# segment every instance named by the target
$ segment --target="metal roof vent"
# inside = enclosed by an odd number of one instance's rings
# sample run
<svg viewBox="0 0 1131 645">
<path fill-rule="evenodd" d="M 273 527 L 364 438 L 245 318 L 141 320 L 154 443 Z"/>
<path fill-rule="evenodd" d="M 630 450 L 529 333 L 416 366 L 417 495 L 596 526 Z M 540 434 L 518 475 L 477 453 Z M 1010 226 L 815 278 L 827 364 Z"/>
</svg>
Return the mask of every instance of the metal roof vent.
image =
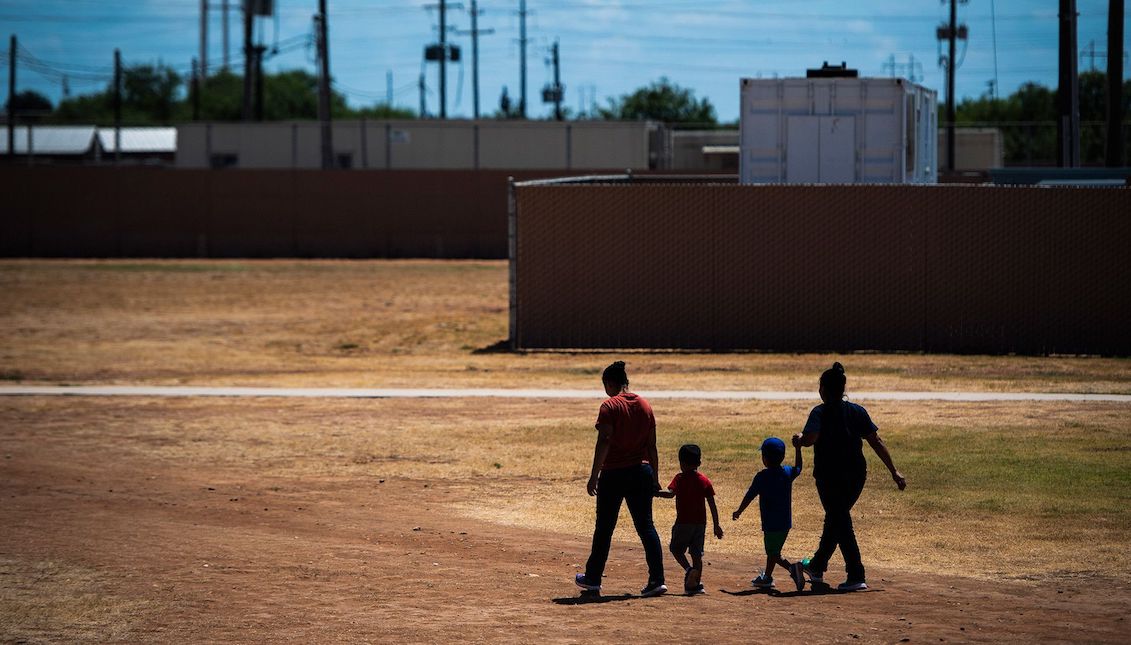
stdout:
<svg viewBox="0 0 1131 645">
<path fill-rule="evenodd" d="M 849 69 L 844 61 L 839 65 L 831 65 L 826 61 L 824 61 L 822 67 L 818 69 L 807 69 L 806 74 L 806 78 L 854 78 L 858 77 L 858 70 L 854 69 Z"/>
</svg>

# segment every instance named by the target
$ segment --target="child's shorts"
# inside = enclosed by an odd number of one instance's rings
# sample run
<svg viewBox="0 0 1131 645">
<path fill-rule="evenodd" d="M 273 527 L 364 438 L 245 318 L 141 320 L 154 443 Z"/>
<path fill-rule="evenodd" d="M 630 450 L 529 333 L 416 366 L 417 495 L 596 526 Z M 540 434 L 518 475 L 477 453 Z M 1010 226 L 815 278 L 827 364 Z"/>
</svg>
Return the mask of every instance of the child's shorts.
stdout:
<svg viewBox="0 0 1131 645">
<path fill-rule="evenodd" d="M 764 531 L 764 542 L 766 554 L 771 557 L 776 557 L 780 556 L 783 547 L 789 533 L 789 529 L 784 531 Z"/>
<path fill-rule="evenodd" d="M 677 553 L 689 552 L 693 557 L 702 557 L 704 550 L 706 524 L 673 524 L 670 548 L 672 552 Z"/>
</svg>

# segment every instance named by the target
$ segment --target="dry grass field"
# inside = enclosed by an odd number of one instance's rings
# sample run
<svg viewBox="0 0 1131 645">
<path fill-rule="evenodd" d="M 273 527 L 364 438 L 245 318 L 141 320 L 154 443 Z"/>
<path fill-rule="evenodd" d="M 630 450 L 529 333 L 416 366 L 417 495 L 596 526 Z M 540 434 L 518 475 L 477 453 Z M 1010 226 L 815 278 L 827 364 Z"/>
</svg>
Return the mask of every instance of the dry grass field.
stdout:
<svg viewBox="0 0 1131 645">
<path fill-rule="evenodd" d="M 669 640 L 942 641 L 1125 641 L 1131 600 L 1125 552 L 1131 523 L 1131 417 L 1124 403 L 876 403 L 869 407 L 910 486 L 900 494 L 877 463 L 855 515 L 873 592 L 854 595 L 748 595 L 761 558 L 757 512 L 729 519 L 757 465 L 757 445 L 767 435 L 785 436 L 799 429 L 812 402 L 656 401 L 663 478 L 672 476 L 677 446 L 691 440 L 704 447 L 704 470 L 716 484 L 726 537 L 708 544 L 707 597 L 616 601 L 643 582 L 643 559 L 628 522 L 622 523 L 606 581 L 609 602 L 579 606 L 570 579 L 586 556 L 594 511 L 583 489 L 600 392 L 597 375 L 612 353 L 513 354 L 491 350 L 506 336 L 506 268 L 495 262 L 89 262 L 8 261 L 0 263 L 0 372 L 7 383 L 592 388 L 593 400 L 385 400 L 0 398 L 0 634 L 0 641 L 354 642 L 635 640 L 673 633 Z M 813 389 L 818 372 L 836 357 L 848 366 L 850 389 L 1130 392 L 1131 364 L 1125 358 L 631 353 L 627 358 L 636 389 Z M 807 473 L 795 487 L 795 528 L 785 548 L 788 556 L 810 553 L 819 532 L 819 504 Z M 657 501 L 657 525 L 663 536 L 674 515 L 669 501 Z"/>
</svg>

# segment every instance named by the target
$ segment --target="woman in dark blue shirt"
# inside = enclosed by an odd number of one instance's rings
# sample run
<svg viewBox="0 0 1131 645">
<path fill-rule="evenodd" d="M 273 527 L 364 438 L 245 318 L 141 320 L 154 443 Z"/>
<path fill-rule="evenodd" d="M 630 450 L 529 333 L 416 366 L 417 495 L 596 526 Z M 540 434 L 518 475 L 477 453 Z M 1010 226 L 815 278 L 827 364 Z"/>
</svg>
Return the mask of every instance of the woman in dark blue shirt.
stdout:
<svg viewBox="0 0 1131 645">
<path fill-rule="evenodd" d="M 825 512 L 823 530 L 818 548 L 806 569 L 812 582 L 821 583 L 831 555 L 839 545 L 846 566 L 847 580 L 837 588 L 844 591 L 866 590 L 865 572 L 854 531 L 850 512 L 862 491 L 866 480 L 867 466 L 862 449 L 863 441 L 867 441 L 888 469 L 899 490 L 905 489 L 906 481 L 895 467 L 885 445 L 878 435 L 877 428 L 864 408 L 844 399 L 846 380 L 843 366 L 837 362 L 821 375 L 819 391 L 823 404 L 814 407 L 802 432 L 793 436 L 793 446 L 814 446 L 814 476 L 818 493 Z"/>
</svg>

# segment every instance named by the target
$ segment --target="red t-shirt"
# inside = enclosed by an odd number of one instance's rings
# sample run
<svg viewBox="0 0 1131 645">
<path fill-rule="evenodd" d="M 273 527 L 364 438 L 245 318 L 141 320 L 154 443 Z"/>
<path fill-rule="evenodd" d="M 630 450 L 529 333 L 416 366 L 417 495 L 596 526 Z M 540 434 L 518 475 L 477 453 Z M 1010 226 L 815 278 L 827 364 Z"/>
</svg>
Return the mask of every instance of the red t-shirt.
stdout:
<svg viewBox="0 0 1131 645">
<path fill-rule="evenodd" d="M 706 524 L 706 516 L 705 501 L 707 497 L 713 497 L 715 493 L 709 479 L 697 470 L 690 473 L 681 472 L 674 477 L 668 489 L 676 493 L 676 524 Z"/>
<path fill-rule="evenodd" d="M 652 409 L 645 399 L 633 393 L 622 393 L 603 402 L 595 425 L 608 424 L 614 428 L 610 436 L 610 448 L 601 470 L 629 467 L 647 463 L 649 448 L 655 445 L 655 421 Z"/>
</svg>

